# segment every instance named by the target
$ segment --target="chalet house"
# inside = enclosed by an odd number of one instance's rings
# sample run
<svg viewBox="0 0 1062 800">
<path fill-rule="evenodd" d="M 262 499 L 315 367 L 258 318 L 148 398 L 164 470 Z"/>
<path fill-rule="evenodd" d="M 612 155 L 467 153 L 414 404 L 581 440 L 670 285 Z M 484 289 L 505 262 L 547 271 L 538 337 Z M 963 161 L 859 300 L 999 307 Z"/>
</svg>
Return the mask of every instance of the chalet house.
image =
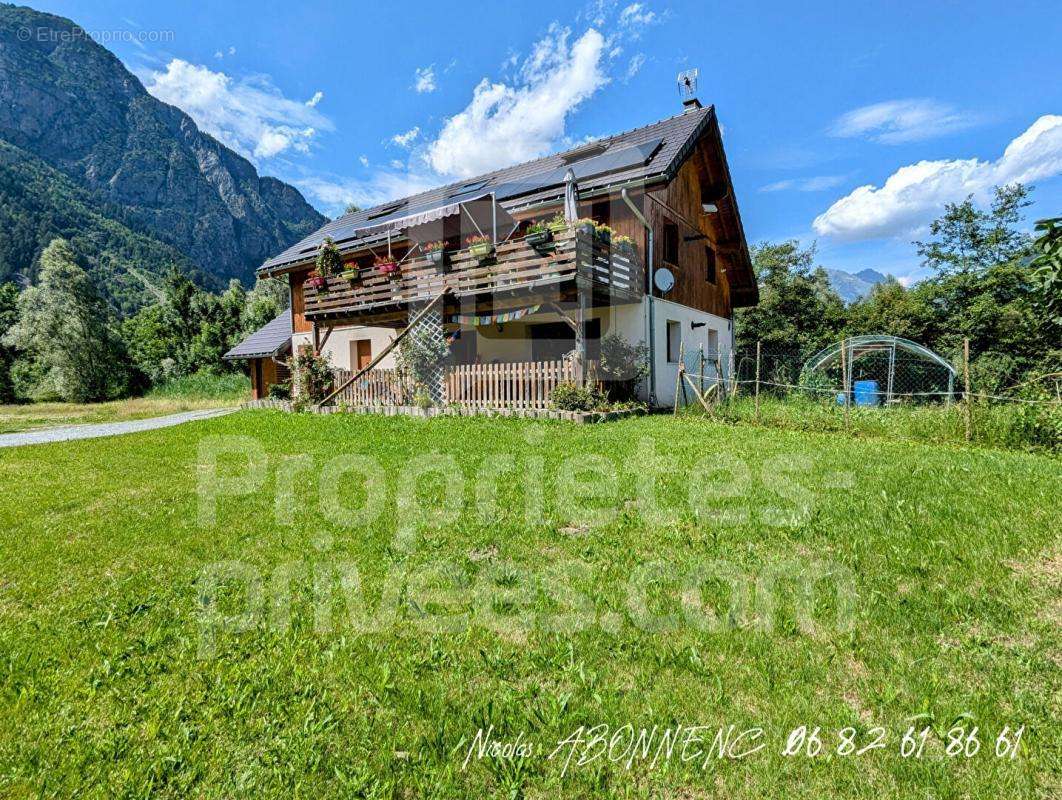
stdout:
<svg viewBox="0 0 1062 800">
<path fill-rule="evenodd" d="M 758 302 L 757 289 L 714 109 L 690 98 L 679 115 L 569 150 L 342 216 L 261 265 L 258 275 L 288 281 L 292 308 L 227 355 L 249 360 L 255 398 L 267 395 L 270 384 L 285 378 L 288 354 L 308 347 L 328 358 L 336 373 L 337 401 L 360 405 L 410 403 L 408 392 L 395 375 L 393 340 L 412 323 L 430 326 L 450 347 L 433 392 L 438 402 L 544 408 L 557 382 L 593 378 L 602 339 L 612 333 L 648 348 L 650 371 L 638 393 L 659 406 L 673 402 L 680 350 L 705 354 L 706 363 L 724 365 L 734 342 L 733 309 Z M 327 237 L 340 250 L 342 269 L 318 276 L 314 263 Z"/>
</svg>

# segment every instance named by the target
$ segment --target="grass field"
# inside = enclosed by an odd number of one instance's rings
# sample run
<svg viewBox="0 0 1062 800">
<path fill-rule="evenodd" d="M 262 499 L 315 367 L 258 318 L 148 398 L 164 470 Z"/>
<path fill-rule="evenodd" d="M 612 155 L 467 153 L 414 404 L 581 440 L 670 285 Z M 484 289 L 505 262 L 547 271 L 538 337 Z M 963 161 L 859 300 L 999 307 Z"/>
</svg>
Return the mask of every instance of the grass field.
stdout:
<svg viewBox="0 0 1062 800">
<path fill-rule="evenodd" d="M 0 451 L 0 796 L 323 797 L 1054 797 L 1062 764 L 1058 725 L 1062 570 L 1059 461 L 1049 456 L 722 425 L 700 419 L 649 417 L 596 426 L 494 419 L 290 415 L 260 410 L 143 434 Z M 702 724 L 701 741 L 664 757 L 629 758 L 625 724 L 636 730 Z M 478 730 L 491 728 L 496 742 L 520 739 L 525 757 L 467 757 Z M 716 731 L 729 726 L 751 733 L 723 759 L 706 757 Z M 585 731 L 602 723 L 619 736 L 611 760 Z M 944 752 L 953 726 L 960 725 L 969 756 Z M 782 754 L 798 726 L 809 726 L 799 754 Z M 839 730 L 861 747 L 883 742 L 861 754 L 846 753 Z M 902 737 L 929 729 L 920 750 Z M 1025 725 L 1014 759 L 1005 749 Z"/>
<path fill-rule="evenodd" d="M 250 382 L 244 375 L 210 376 L 193 375 L 157 387 L 145 396 L 107 402 L 86 404 L 66 403 L 33 403 L 17 405 L 0 405 L 0 433 L 6 433 L 76 424 L 101 423 L 138 419 L 198 409 L 214 408 L 236 405 L 250 396 Z"/>
</svg>

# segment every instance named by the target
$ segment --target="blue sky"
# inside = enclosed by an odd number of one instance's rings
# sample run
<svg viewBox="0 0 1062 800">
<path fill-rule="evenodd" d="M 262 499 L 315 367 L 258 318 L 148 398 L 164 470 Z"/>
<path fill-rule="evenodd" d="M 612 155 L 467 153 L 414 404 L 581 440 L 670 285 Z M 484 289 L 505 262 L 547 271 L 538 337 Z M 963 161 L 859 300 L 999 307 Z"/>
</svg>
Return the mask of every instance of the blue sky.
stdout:
<svg viewBox="0 0 1062 800">
<path fill-rule="evenodd" d="M 983 202 L 995 183 L 1029 178 L 1037 186 L 1029 219 L 1062 213 L 1062 25 L 1057 2 L 715 2 L 469 3 L 208 2 L 53 1 L 34 6 L 70 17 L 89 31 L 107 32 L 107 45 L 158 96 L 183 108 L 205 129 L 253 160 L 262 172 L 293 182 L 323 212 L 333 216 L 351 199 L 364 205 L 654 121 L 680 111 L 676 73 L 699 67 L 701 101 L 716 104 L 749 242 L 791 238 L 817 243 L 821 264 L 851 271 L 872 267 L 912 281 L 922 275 L 912 242 L 946 202 L 972 194 Z"/>
</svg>

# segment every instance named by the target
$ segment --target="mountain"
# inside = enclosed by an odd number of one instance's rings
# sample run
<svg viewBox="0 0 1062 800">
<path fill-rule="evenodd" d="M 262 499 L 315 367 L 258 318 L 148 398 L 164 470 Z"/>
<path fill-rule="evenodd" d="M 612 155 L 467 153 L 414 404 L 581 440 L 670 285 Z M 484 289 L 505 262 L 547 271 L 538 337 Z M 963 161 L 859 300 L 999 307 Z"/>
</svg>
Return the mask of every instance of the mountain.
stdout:
<svg viewBox="0 0 1062 800">
<path fill-rule="evenodd" d="M 846 303 L 851 303 L 869 294 L 874 285 L 887 281 L 888 276 L 869 268 L 864 269 L 857 273 L 850 273 L 840 270 L 827 268 L 826 272 L 832 286 Z"/>
<path fill-rule="evenodd" d="M 251 283 L 256 265 L 318 228 L 326 221 L 293 186 L 259 174 L 250 162 L 199 129 L 187 114 L 154 98 L 114 55 L 88 37 L 72 21 L 23 7 L 0 5 L 0 198 L 0 225 L 18 235 L 0 237 L 0 282 L 28 269 L 53 235 L 80 237 L 80 251 L 104 289 L 122 304 L 144 300 L 150 291 L 136 275 L 160 274 L 170 263 L 187 271 L 209 286 L 235 278 Z"/>
</svg>

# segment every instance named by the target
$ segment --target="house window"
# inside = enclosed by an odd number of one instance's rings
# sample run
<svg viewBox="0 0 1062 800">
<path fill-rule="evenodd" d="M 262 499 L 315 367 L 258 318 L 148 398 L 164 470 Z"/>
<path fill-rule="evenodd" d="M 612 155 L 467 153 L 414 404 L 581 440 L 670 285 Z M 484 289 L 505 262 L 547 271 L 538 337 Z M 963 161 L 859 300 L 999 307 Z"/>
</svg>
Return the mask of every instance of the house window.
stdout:
<svg viewBox="0 0 1062 800">
<path fill-rule="evenodd" d="M 680 322 L 672 320 L 668 320 L 666 324 L 667 342 L 667 359 L 669 363 L 678 363 L 681 340 L 681 326 Z"/>
<path fill-rule="evenodd" d="M 716 255 L 711 246 L 705 246 L 706 270 L 706 280 L 708 283 L 715 284 L 717 279 L 717 270 Z"/>
<path fill-rule="evenodd" d="M 713 359 L 719 355 L 719 333 L 715 330 L 709 329 L 707 332 L 707 351 Z"/>
<path fill-rule="evenodd" d="M 665 222 L 663 228 L 663 249 L 662 256 L 664 261 L 672 265 L 678 265 L 679 261 L 679 234 L 678 225 L 672 222 Z"/>
</svg>

